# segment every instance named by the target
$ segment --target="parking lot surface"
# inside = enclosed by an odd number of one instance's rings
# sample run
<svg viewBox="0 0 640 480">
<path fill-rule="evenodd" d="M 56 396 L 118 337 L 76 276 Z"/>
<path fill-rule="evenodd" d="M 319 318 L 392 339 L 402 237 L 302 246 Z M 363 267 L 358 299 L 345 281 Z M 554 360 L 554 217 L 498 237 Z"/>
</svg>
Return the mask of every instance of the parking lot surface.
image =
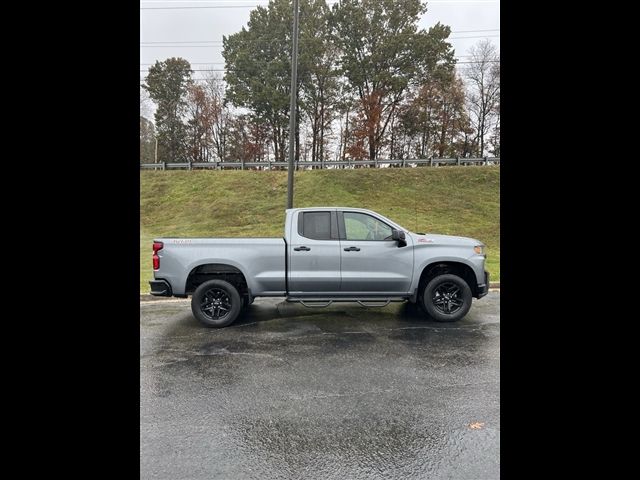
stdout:
<svg viewBox="0 0 640 480">
<path fill-rule="evenodd" d="M 279 479 L 324 478 L 330 479 L 413 478 L 444 479 L 499 479 L 499 375 L 500 293 L 494 291 L 475 303 L 467 316 L 461 322 L 446 324 L 429 321 L 420 311 L 407 304 L 393 304 L 382 309 L 363 308 L 355 304 L 340 304 L 323 309 L 309 309 L 277 299 L 257 299 L 232 326 L 221 329 L 205 329 L 193 318 L 188 300 L 141 302 L 140 331 L 141 434 L 140 455 L 141 478 L 182 479 L 240 478 Z"/>
</svg>

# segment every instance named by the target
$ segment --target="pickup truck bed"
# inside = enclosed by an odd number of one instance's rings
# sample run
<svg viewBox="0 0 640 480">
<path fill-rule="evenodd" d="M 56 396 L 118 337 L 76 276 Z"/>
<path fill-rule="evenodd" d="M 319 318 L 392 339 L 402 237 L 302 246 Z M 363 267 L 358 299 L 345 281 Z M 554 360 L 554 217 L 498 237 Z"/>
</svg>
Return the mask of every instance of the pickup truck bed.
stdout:
<svg viewBox="0 0 640 480">
<path fill-rule="evenodd" d="M 153 242 L 162 242 L 168 254 L 162 256 L 162 279 L 170 283 L 173 295 L 191 294 L 195 288 L 189 288 L 194 282 L 190 285 L 184 280 L 200 266 L 199 273 L 205 275 L 209 272 L 218 271 L 225 266 L 233 267 L 251 279 L 252 292 L 254 296 L 284 296 L 286 292 L 285 278 L 286 262 L 286 241 L 282 238 L 159 238 Z M 185 271 L 189 274 L 185 279 Z"/>
</svg>

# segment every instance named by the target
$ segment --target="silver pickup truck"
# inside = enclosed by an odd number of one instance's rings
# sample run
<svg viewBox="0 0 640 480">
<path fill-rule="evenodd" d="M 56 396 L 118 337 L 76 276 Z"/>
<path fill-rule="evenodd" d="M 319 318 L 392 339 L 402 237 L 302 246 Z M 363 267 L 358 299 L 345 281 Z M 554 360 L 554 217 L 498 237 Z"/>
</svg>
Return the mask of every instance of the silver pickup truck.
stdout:
<svg viewBox="0 0 640 480">
<path fill-rule="evenodd" d="M 471 307 L 472 297 L 480 298 L 488 293 L 489 276 L 485 269 L 485 247 L 480 241 L 462 237 L 413 233 L 378 213 L 364 209 L 332 207 L 286 209 L 284 238 L 158 238 L 153 241 L 153 266 L 154 280 L 150 281 L 151 294 L 159 296 L 192 297 L 191 305 L 194 316 L 204 325 L 210 327 L 225 327 L 235 320 L 243 307 L 252 303 L 255 297 L 286 297 L 287 301 L 300 303 L 306 306 L 327 306 L 334 302 L 357 302 L 365 306 L 384 306 L 391 302 L 406 301 L 417 303 L 436 321 L 456 321 L 465 316 Z"/>
</svg>

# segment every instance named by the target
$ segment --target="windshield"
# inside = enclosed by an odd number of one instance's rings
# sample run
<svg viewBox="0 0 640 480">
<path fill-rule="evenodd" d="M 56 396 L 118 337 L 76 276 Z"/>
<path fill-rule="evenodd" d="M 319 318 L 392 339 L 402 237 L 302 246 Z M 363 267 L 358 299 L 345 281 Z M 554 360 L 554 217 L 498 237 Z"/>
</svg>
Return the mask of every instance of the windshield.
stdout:
<svg viewBox="0 0 640 480">
<path fill-rule="evenodd" d="M 392 227 L 396 229 L 405 231 L 407 233 L 413 233 L 408 229 L 402 226 L 390 219 L 380 214 L 376 213 L 377 216 L 388 223 L 391 224 Z"/>
</svg>

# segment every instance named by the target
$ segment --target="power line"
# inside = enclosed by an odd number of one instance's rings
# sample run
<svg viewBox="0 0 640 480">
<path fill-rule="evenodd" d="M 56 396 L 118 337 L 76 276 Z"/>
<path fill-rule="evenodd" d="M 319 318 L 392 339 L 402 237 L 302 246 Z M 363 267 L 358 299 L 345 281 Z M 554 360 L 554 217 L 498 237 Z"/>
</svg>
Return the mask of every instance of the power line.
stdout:
<svg viewBox="0 0 640 480">
<path fill-rule="evenodd" d="M 225 65 L 225 62 L 189 62 L 191 66 L 192 65 Z M 473 56 L 471 55 L 462 55 L 458 57 L 454 57 L 457 59 L 468 58 Z M 156 64 L 154 63 L 141 63 L 138 65 L 143 66 L 152 66 Z"/>
<path fill-rule="evenodd" d="M 496 37 L 500 37 L 500 34 L 496 34 L 494 35 L 474 36 L 455 37 L 451 37 L 447 38 L 447 40 L 462 39 L 484 38 Z"/>
<path fill-rule="evenodd" d="M 178 42 L 169 43 L 161 45 L 155 44 L 150 45 L 146 43 L 152 43 L 150 42 L 146 42 L 145 44 L 140 44 L 141 48 L 210 48 L 218 48 L 223 46 L 221 42 L 216 42 L 220 44 L 213 44 L 214 42 L 212 40 L 210 45 L 185 45 Z M 450 37 L 445 40 L 469 39 L 484 38 L 491 38 L 500 37 L 500 34 L 495 34 L 493 35 L 467 36 L 459 37 Z M 271 41 L 261 42 L 264 43 L 268 43 L 279 42 L 284 43 L 287 41 L 283 39 L 275 39 Z M 182 42 L 185 43 L 198 43 L 196 42 Z M 159 43 L 165 43 L 163 42 L 156 42 Z"/>
<path fill-rule="evenodd" d="M 198 48 L 213 48 L 222 47 L 221 41 L 219 45 L 179 45 L 175 44 L 157 45 L 150 45 L 140 44 L 140 47 L 149 48 L 170 48 L 175 47 Z M 189 43 L 196 43 L 194 42 L 186 42 Z"/>
<path fill-rule="evenodd" d="M 170 7 L 140 7 L 140 10 L 177 10 L 200 9 L 207 9 L 230 8 L 254 8 L 260 6 L 264 6 L 267 4 L 251 4 L 249 5 L 226 5 L 204 6 L 190 6 L 178 7 L 174 6 Z"/>
<path fill-rule="evenodd" d="M 226 63 L 224 62 L 189 62 L 191 66 L 192 65 L 223 65 Z M 140 66 L 144 66 L 146 65 L 148 66 L 155 65 L 155 63 L 140 63 Z"/>
<path fill-rule="evenodd" d="M 192 65 L 225 65 L 225 62 L 189 62 L 191 66 Z M 473 57 L 473 55 L 459 55 L 454 58 L 459 59 Z M 141 63 L 138 65 L 143 66 L 151 66 L 156 64 L 154 63 Z"/>
<path fill-rule="evenodd" d="M 500 31 L 500 29 L 486 29 L 484 30 L 467 30 L 453 31 L 450 33 L 470 33 L 483 32 L 487 32 Z"/>
<path fill-rule="evenodd" d="M 180 3 L 208 4 L 213 3 L 217 4 L 220 3 L 234 3 L 242 1 L 249 1 L 247 0 L 188 0 L 184 2 L 177 0 L 142 0 L 140 4 L 157 4 Z M 440 4 L 473 3 L 483 4 L 484 3 L 499 3 L 498 0 L 429 0 L 429 4 Z M 338 3 L 339 0 L 332 1 L 327 1 L 328 4 L 333 4 Z M 255 0 L 253 1 L 267 2 L 270 0 Z"/>
<path fill-rule="evenodd" d="M 214 5 L 204 5 L 198 6 L 194 5 L 184 6 L 176 6 L 140 7 L 140 10 L 179 10 L 202 9 L 234 8 L 253 8 L 261 6 L 265 6 L 268 4 L 262 3 L 254 4 L 231 5 L 231 4 L 226 5 L 222 4 Z M 428 4 L 455 5 L 473 5 L 494 4 L 499 3 L 498 0 L 430 0 Z M 328 6 L 332 6 L 337 2 L 331 3 L 327 2 Z M 143 2 L 146 3 L 168 3 L 166 2 Z"/>
<path fill-rule="evenodd" d="M 456 65 L 463 64 L 469 64 L 488 63 L 500 63 L 500 60 L 485 60 L 483 61 L 468 61 L 456 62 Z"/>
<path fill-rule="evenodd" d="M 207 41 L 179 41 L 175 42 L 167 41 L 156 41 L 140 42 L 140 45 L 155 44 L 181 44 L 202 43 L 222 43 L 222 41 L 218 40 L 209 40 Z"/>
<path fill-rule="evenodd" d="M 190 71 L 195 72 L 213 72 L 211 71 L 218 72 L 224 72 L 228 70 L 226 69 L 193 69 Z M 140 70 L 140 72 L 146 72 L 149 70 Z"/>
<path fill-rule="evenodd" d="M 212 69 L 191 69 L 192 72 L 220 72 L 235 71 L 232 69 L 224 69 L 226 68 L 220 69 L 214 68 Z M 462 61 L 456 62 L 456 65 L 463 64 L 491 63 L 500 63 L 500 60 L 487 60 L 483 61 Z M 148 69 L 141 69 L 139 72 L 144 73 L 148 72 Z"/>
<path fill-rule="evenodd" d="M 140 42 L 140 45 L 144 45 L 163 44 L 163 46 L 169 46 L 175 44 L 190 44 L 217 43 L 222 43 L 222 40 L 205 40 L 203 41 L 146 41 Z M 490 29 L 488 30 L 468 30 L 452 31 L 451 34 L 466 33 L 472 33 L 489 32 L 500 31 L 500 29 Z"/>
</svg>

